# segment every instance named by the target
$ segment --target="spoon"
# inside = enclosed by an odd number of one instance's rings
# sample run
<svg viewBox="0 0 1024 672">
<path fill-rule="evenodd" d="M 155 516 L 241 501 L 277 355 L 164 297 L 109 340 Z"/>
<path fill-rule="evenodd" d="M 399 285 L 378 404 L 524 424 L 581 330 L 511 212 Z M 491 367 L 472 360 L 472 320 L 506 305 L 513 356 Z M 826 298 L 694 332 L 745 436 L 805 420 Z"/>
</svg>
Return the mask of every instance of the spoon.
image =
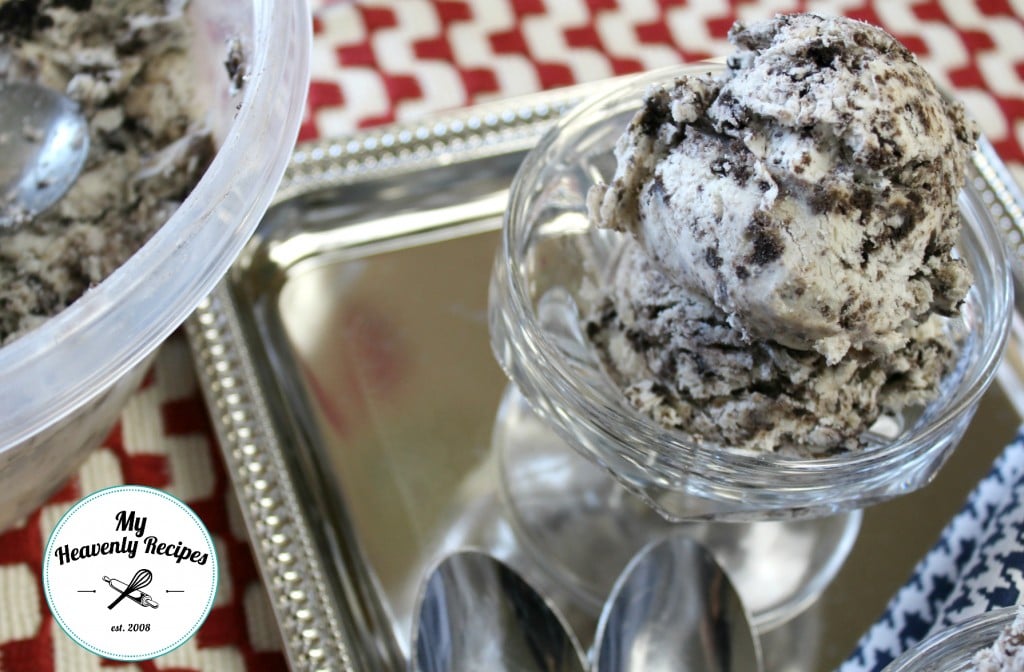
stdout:
<svg viewBox="0 0 1024 672">
<path fill-rule="evenodd" d="M 0 228 L 18 225 L 44 211 L 58 201 L 76 180 L 88 154 L 89 142 L 88 126 L 75 103 L 61 93 L 40 85 L 22 82 L 0 83 L 0 205 Z"/>
<path fill-rule="evenodd" d="M 421 595 L 413 626 L 411 669 L 415 672 L 584 672 L 579 645 L 561 618 L 531 586 L 506 564 L 484 553 L 469 550 L 447 555 L 428 577 Z"/>
<path fill-rule="evenodd" d="M 749 616 L 729 578 L 702 543 L 677 532 L 652 543 L 637 553 L 619 576 L 601 613 L 591 654 L 593 672 L 760 672 L 763 668 L 760 646 L 751 626 Z M 411 668 L 413 672 L 461 672 L 475 670 L 529 672 L 583 672 L 585 656 L 563 617 L 529 583 L 501 561 L 479 551 L 460 551 L 446 557 L 428 577 L 421 592 L 414 617 Z"/>
<path fill-rule="evenodd" d="M 636 554 L 616 581 L 599 619 L 593 652 L 595 672 L 750 672 L 762 669 L 760 646 L 751 626 L 749 616 L 734 587 L 711 553 L 700 542 L 676 533 L 650 544 Z"/>
</svg>

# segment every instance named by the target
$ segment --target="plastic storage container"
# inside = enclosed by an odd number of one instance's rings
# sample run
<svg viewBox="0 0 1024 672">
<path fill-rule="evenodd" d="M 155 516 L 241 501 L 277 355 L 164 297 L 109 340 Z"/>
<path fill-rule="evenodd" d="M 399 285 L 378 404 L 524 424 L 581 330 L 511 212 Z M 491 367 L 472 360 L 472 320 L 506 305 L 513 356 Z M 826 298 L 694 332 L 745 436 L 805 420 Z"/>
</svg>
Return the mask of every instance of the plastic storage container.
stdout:
<svg viewBox="0 0 1024 672">
<path fill-rule="evenodd" d="M 63 312 L 0 351 L 0 530 L 9 526 L 46 498 L 108 434 L 129 394 L 136 388 L 156 348 L 178 327 L 227 270 L 267 209 L 289 160 L 303 113 L 308 80 L 311 18 L 304 0 L 192 0 L 188 10 L 194 34 L 193 77 L 217 141 L 219 151 L 195 189 L 162 228 L 125 264 Z M 239 39 L 246 55 L 247 75 L 241 91 L 233 91 L 224 65 L 231 39 Z"/>
</svg>

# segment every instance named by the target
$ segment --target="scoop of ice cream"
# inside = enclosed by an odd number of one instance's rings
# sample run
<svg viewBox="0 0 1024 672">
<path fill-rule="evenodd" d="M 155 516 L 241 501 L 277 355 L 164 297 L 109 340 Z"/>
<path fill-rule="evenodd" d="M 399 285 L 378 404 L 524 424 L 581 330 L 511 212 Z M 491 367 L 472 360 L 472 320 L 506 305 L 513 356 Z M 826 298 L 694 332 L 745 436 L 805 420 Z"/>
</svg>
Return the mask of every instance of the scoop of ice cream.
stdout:
<svg viewBox="0 0 1024 672">
<path fill-rule="evenodd" d="M 809 456 L 860 448 L 863 434 L 881 414 L 928 400 L 952 365 L 955 351 L 938 315 L 909 329 L 909 344 L 895 352 L 868 358 L 851 356 L 832 366 L 823 355 L 811 350 L 794 350 L 767 340 L 749 343 L 729 324 L 728 315 L 706 297 L 666 278 L 636 242 L 627 241 L 587 324 L 587 331 L 606 367 L 633 406 L 666 427 L 680 430 L 704 444 L 754 451 L 786 452 Z"/>
<path fill-rule="evenodd" d="M 851 19 L 793 15 L 731 29 L 730 39 L 737 48 L 723 75 L 680 78 L 666 86 L 652 89 L 616 147 L 618 167 L 610 185 L 596 185 L 587 202 L 598 225 L 633 233 L 666 277 L 709 298 L 745 340 L 769 340 L 795 350 L 816 350 L 834 365 L 851 349 L 891 354 L 907 344 L 910 329 L 933 313 L 952 314 L 964 298 L 972 280 L 964 263 L 950 255 L 959 231 L 958 195 L 976 135 L 959 104 L 945 99 L 911 53 L 881 29 Z"/>
</svg>

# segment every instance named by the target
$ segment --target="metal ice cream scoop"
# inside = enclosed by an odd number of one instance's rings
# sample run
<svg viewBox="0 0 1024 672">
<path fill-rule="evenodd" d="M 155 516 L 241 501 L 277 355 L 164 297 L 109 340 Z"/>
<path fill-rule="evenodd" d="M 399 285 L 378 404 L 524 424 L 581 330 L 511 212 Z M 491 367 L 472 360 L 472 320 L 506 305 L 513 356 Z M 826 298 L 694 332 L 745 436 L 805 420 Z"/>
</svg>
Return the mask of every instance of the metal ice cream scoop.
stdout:
<svg viewBox="0 0 1024 672">
<path fill-rule="evenodd" d="M 562 620 L 538 593 L 511 568 L 489 555 L 475 551 L 461 551 L 445 557 L 426 580 L 415 617 L 410 668 L 416 672 L 464 672 L 486 670 L 490 672 L 584 672 L 579 645 Z"/>
<path fill-rule="evenodd" d="M 76 180 L 84 164 L 89 148 L 88 125 L 75 103 L 61 93 L 37 84 L 22 82 L 0 83 L 0 228 L 21 224 L 55 204 Z"/>
<path fill-rule="evenodd" d="M 595 672 L 675 672 L 687 670 L 706 672 L 750 672 L 762 669 L 760 646 L 751 626 L 749 616 L 730 580 L 710 552 L 700 542 L 676 533 L 646 546 L 632 559 L 616 582 L 602 612 L 598 625 L 593 653 Z"/>
</svg>

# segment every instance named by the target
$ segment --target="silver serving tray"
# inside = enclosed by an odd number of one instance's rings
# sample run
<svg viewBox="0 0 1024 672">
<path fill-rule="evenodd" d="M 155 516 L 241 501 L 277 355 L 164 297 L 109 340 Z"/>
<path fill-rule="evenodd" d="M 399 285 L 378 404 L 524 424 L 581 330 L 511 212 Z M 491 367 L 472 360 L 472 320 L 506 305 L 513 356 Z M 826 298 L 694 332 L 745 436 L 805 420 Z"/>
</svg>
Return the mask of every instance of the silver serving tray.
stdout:
<svg viewBox="0 0 1024 672">
<path fill-rule="evenodd" d="M 270 212 L 233 269 L 186 324 L 201 384 L 293 670 L 404 670 L 414 592 L 438 549 L 485 530 L 498 545 L 508 530 L 490 517 L 487 482 L 475 482 L 489 458 L 492 425 L 506 380 L 492 359 L 487 339 L 486 288 L 509 184 L 523 155 L 559 116 L 581 99 L 615 83 L 611 80 L 477 107 L 409 125 L 397 125 L 299 147 Z M 1009 355 L 964 441 L 933 484 L 919 492 L 867 510 L 858 539 L 843 569 L 818 603 L 791 627 L 773 634 L 779 647 L 799 646 L 803 669 L 831 669 L 847 654 L 1001 450 L 1024 417 L 1017 324 Z M 1016 258 L 1024 258 L 1024 199 L 986 142 L 975 156 L 972 180 L 993 211 Z"/>
</svg>

